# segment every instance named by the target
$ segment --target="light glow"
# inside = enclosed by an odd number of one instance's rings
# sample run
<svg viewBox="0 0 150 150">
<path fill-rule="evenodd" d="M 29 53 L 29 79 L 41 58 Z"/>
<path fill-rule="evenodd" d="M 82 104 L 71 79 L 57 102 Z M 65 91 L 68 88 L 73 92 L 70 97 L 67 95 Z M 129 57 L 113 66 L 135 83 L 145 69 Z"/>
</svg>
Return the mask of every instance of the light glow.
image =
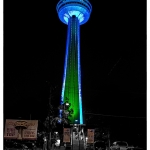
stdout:
<svg viewBox="0 0 150 150">
<path fill-rule="evenodd" d="M 65 15 L 64 17 L 64 21 L 65 19 L 66 23 L 68 23 L 68 19 Z"/>
<path fill-rule="evenodd" d="M 78 30 L 78 84 L 79 96 L 79 100 L 80 114 L 80 124 L 83 124 L 83 120 L 82 107 L 82 100 L 81 87 L 81 74 L 80 61 L 80 32 L 79 31 L 81 30 Z M 79 25 L 78 28 L 80 27 Z"/>
<path fill-rule="evenodd" d="M 64 98 L 65 86 L 66 80 L 67 66 L 68 52 L 68 46 L 66 46 L 66 53 L 65 57 L 64 70 L 63 82 L 62 87 L 61 101 L 60 103 L 63 104 L 64 102 Z M 69 37 L 70 33 L 70 21 L 68 24 L 68 29 L 67 40 L 66 45 L 69 45 L 69 39 L 70 35 Z M 62 116 L 62 110 L 60 110 L 60 119 Z"/>
<path fill-rule="evenodd" d="M 79 22 L 81 23 L 84 19 L 84 17 L 80 17 Z"/>
<path fill-rule="evenodd" d="M 69 13 L 68 14 L 72 17 L 74 14 L 77 18 L 78 15 L 79 17 L 80 11 L 72 10 L 67 12 Z"/>
<path fill-rule="evenodd" d="M 60 139 L 57 139 L 56 143 L 55 144 L 56 146 L 60 146 Z"/>
</svg>

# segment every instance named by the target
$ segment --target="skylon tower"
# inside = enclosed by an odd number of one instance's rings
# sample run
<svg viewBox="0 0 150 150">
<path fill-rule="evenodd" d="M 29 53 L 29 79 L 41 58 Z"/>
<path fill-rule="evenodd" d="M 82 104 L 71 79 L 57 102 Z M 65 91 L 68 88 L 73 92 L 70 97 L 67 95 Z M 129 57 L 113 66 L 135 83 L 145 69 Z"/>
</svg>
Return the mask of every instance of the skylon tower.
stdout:
<svg viewBox="0 0 150 150">
<path fill-rule="evenodd" d="M 73 125 L 74 124 L 83 124 L 82 102 L 81 81 L 81 76 L 80 55 L 80 25 L 81 25 L 87 22 L 90 16 L 92 10 L 92 6 L 88 0 L 60 0 L 57 5 L 57 7 L 56 7 L 59 18 L 64 24 L 68 25 L 67 38 L 66 47 L 66 51 L 64 67 L 64 73 L 63 80 L 61 97 L 61 101 L 62 103 L 66 101 L 66 97 L 68 100 L 70 104 L 71 102 L 71 107 L 74 111 L 72 116 L 70 119 Z"/>
</svg>

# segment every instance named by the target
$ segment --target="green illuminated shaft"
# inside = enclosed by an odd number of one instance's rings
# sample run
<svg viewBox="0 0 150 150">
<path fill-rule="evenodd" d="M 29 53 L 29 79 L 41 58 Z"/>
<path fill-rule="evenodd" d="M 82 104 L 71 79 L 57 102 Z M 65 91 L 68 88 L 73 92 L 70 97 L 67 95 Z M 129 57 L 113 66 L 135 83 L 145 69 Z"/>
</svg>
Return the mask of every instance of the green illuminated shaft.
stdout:
<svg viewBox="0 0 150 150">
<path fill-rule="evenodd" d="M 81 116 L 80 114 L 80 110 L 81 106 L 79 104 L 80 95 L 79 92 L 79 75 L 80 75 L 78 71 L 79 71 L 79 41 L 79 29 L 80 27 L 78 19 L 74 16 L 69 19 L 68 28 L 68 33 L 66 49 L 66 60 L 67 58 L 66 65 L 66 77 L 64 91 L 64 101 L 66 101 L 66 97 L 72 105 L 69 107 L 73 109 L 73 113 L 72 117 L 68 118 L 71 120 L 71 123 L 75 123 L 75 120 L 78 120 L 78 123 L 80 123 L 79 121 Z"/>
</svg>

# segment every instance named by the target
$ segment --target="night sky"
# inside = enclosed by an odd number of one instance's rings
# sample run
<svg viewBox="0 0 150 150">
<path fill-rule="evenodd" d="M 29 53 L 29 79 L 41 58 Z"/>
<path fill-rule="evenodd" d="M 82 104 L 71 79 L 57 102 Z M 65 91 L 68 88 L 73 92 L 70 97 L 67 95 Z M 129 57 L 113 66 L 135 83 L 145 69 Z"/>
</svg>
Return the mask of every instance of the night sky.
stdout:
<svg viewBox="0 0 150 150">
<path fill-rule="evenodd" d="M 82 87 L 83 109 L 86 113 L 89 112 L 107 115 L 137 117 L 146 117 L 146 1 L 129 0 L 123 1 L 118 0 L 114 1 L 110 0 L 105 1 L 91 0 L 91 2 L 93 9 L 89 21 L 80 27 L 81 41 L 81 73 Z M 61 91 L 66 43 L 67 30 L 67 26 L 60 21 L 57 14 L 56 9 L 57 0 L 45 0 L 19 1 L 21 0 L 11 1 L 4 1 L 4 100 L 4 117 L 8 119 L 16 119 L 20 117 L 28 120 L 31 113 L 34 120 L 44 117 L 47 112 L 47 106 L 50 93 L 50 87 L 56 87 L 52 95 L 52 104 L 59 105 Z"/>
</svg>

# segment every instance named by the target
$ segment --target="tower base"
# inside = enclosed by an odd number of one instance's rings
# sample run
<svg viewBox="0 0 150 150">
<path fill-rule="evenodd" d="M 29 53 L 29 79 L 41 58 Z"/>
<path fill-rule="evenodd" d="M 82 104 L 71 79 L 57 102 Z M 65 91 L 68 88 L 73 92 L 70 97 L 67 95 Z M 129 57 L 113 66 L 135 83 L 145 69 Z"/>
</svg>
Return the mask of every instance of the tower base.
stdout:
<svg viewBox="0 0 150 150">
<path fill-rule="evenodd" d="M 86 143 L 85 145 L 85 143 L 86 139 L 85 141 L 84 131 L 84 127 L 82 127 L 86 125 L 80 124 L 74 124 L 72 128 L 71 129 L 71 133 L 72 131 L 71 136 L 71 150 L 84 150 L 85 148 Z"/>
<path fill-rule="evenodd" d="M 72 150 L 84 150 L 84 142 L 82 138 L 82 140 L 78 138 L 75 134 L 77 133 L 73 132 L 72 145 Z"/>
</svg>

